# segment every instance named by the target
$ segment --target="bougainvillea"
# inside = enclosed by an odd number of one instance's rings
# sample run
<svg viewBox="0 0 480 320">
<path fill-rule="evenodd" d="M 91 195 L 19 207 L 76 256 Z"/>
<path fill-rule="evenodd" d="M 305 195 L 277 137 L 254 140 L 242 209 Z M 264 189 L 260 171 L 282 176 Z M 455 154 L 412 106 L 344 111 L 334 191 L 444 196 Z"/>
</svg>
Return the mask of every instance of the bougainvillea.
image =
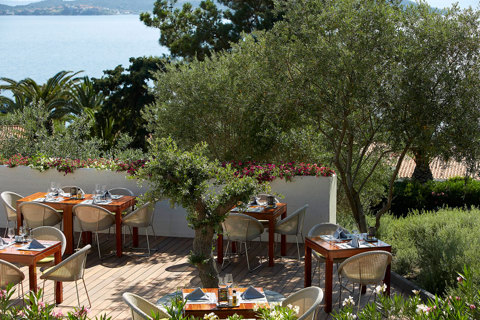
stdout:
<svg viewBox="0 0 480 320">
<path fill-rule="evenodd" d="M 0 159 L 0 163 L 12 168 L 18 166 L 28 166 L 32 168 L 43 172 L 50 169 L 54 169 L 65 174 L 73 173 L 78 168 L 93 168 L 101 170 L 108 170 L 120 172 L 126 172 L 130 175 L 134 175 L 138 169 L 145 166 L 146 160 L 142 159 L 130 161 L 125 161 L 117 159 L 107 159 L 103 158 L 82 160 L 78 159 L 60 158 L 54 158 L 41 155 L 30 157 L 25 157 L 20 154 L 16 154 L 9 159 Z M 327 167 L 320 164 L 299 163 L 291 162 L 278 164 L 250 162 L 235 162 L 223 163 L 222 166 L 231 165 L 235 170 L 235 176 L 240 177 L 247 176 L 256 177 L 259 182 L 271 182 L 277 178 L 284 179 L 288 181 L 297 176 L 323 176 L 328 177 L 334 175 L 335 171 Z"/>
<path fill-rule="evenodd" d="M 259 163 L 250 161 L 248 162 L 233 162 L 223 163 L 223 167 L 229 164 L 236 170 L 235 175 L 239 177 L 248 176 L 256 176 L 259 182 L 269 182 L 279 178 L 289 181 L 296 176 L 323 176 L 328 177 L 335 174 L 334 170 L 316 163 L 312 164 L 306 163 L 299 163 L 291 162 L 278 164 L 266 163 Z"/>
</svg>

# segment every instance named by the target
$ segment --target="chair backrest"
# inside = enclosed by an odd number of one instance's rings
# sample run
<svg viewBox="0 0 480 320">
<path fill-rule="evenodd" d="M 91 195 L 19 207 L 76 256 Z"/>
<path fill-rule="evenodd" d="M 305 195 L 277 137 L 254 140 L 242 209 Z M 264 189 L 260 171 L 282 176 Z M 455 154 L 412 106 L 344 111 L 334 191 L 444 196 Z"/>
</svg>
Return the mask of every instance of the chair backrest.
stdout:
<svg viewBox="0 0 480 320">
<path fill-rule="evenodd" d="M 312 227 L 309 231 L 307 236 L 312 237 L 322 235 L 333 235 L 338 228 L 344 229 L 343 230 L 346 234 L 351 233 L 346 229 L 337 224 L 329 223 L 321 223 Z"/>
<path fill-rule="evenodd" d="M 308 203 L 295 211 L 285 219 L 278 221 L 275 228 L 281 230 L 282 230 L 282 234 L 296 235 L 302 233 L 303 233 L 303 227 L 306 211 L 309 206 Z"/>
<path fill-rule="evenodd" d="M 148 201 L 146 204 L 130 213 L 122 219 L 124 224 L 129 226 L 136 227 L 147 227 L 153 225 L 154 211 L 154 206 Z"/>
<path fill-rule="evenodd" d="M 83 278 L 84 274 L 85 267 L 87 255 L 92 245 L 87 245 L 58 264 L 48 269 L 42 274 L 41 279 L 46 278 L 51 280 L 62 281 L 76 281 Z"/>
<path fill-rule="evenodd" d="M 16 193 L 8 191 L 5 191 L 0 194 L 1 199 L 4 205 L 4 206 L 8 221 L 13 221 L 17 219 L 16 204 L 17 200 L 21 199 L 24 197 Z"/>
<path fill-rule="evenodd" d="M 259 194 L 256 196 L 260 202 L 267 202 L 267 198 L 270 196 L 273 196 L 270 194 Z M 275 203 L 279 203 L 279 201 L 276 197 L 275 199 Z"/>
<path fill-rule="evenodd" d="M 56 225 L 62 221 L 62 215 L 53 208 L 47 205 L 42 203 L 32 202 L 24 202 L 20 204 L 19 208 L 24 219 L 25 225 L 29 228 L 35 228 L 41 226 L 52 226 Z"/>
<path fill-rule="evenodd" d="M 314 319 L 315 312 L 319 306 L 323 299 L 323 290 L 317 287 L 313 286 L 299 290 L 282 301 L 282 306 L 286 307 L 286 306 L 290 305 L 299 307 L 298 320 L 309 320 Z"/>
<path fill-rule="evenodd" d="M 80 229 L 83 231 L 91 231 L 95 232 L 108 229 L 115 223 L 115 215 L 109 211 L 101 207 L 96 205 L 86 204 L 78 204 L 72 208 L 73 213 L 75 214 L 79 223 Z"/>
<path fill-rule="evenodd" d="M 130 189 L 121 187 L 116 187 L 118 188 L 113 188 L 108 190 L 110 194 L 115 195 L 121 195 L 134 196 L 134 194 Z"/>
<path fill-rule="evenodd" d="M 1 289 L 5 289 L 8 285 L 9 284 L 13 284 L 15 285 L 21 282 L 25 279 L 25 275 L 24 274 L 19 268 L 12 264 L 6 261 L 0 259 L 0 287 Z"/>
<path fill-rule="evenodd" d="M 54 227 L 50 226 L 42 226 L 36 228 L 32 230 L 32 235 L 35 239 L 40 240 L 60 241 L 62 243 L 62 247 L 61 251 L 62 255 L 64 254 L 66 247 L 66 238 L 63 232 L 60 230 Z"/>
<path fill-rule="evenodd" d="M 142 297 L 132 293 L 126 292 L 121 296 L 125 302 L 131 309 L 132 315 L 133 320 L 148 320 L 152 319 L 152 312 L 159 315 L 161 320 L 161 318 L 171 318 L 166 312 L 162 310 L 157 306 Z"/>
<path fill-rule="evenodd" d="M 77 190 L 81 190 L 82 193 L 85 194 L 84 190 L 81 188 L 77 186 L 62 186 L 61 188 L 64 193 L 70 193 L 71 189 L 70 191 L 71 188 L 76 188 Z"/>
<path fill-rule="evenodd" d="M 392 257 L 391 253 L 380 250 L 370 251 L 358 254 L 351 257 L 342 262 L 338 268 L 338 273 L 347 278 L 352 282 L 364 285 L 371 284 L 377 284 L 383 279 L 384 279 L 387 266 L 391 263 Z"/>
<path fill-rule="evenodd" d="M 233 241 L 249 241 L 257 237 L 263 233 L 264 229 L 263 225 L 256 219 L 247 215 L 238 213 L 230 213 L 222 223 L 223 230 L 223 234 L 228 240 Z"/>
</svg>

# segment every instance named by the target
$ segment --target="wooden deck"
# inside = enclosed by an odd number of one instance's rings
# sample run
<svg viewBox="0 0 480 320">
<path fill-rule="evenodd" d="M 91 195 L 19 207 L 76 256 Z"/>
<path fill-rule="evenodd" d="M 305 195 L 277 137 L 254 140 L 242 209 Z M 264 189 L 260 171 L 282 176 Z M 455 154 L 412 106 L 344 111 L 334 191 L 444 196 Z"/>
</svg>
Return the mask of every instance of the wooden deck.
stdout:
<svg viewBox="0 0 480 320">
<path fill-rule="evenodd" d="M 150 237 L 151 247 L 157 249 L 150 257 L 142 256 L 145 252 L 125 248 L 123 258 L 112 256 L 99 261 L 96 244 L 92 245 L 92 250 L 87 259 L 85 279 L 92 306 L 89 316 L 95 318 L 96 315 L 106 314 L 113 319 L 131 319 L 130 310 L 122 299 L 122 292 L 132 292 L 142 296 L 155 303 L 159 298 L 180 288 L 201 286 L 195 269 L 188 264 L 187 256 L 192 246 L 192 239 L 165 237 Z M 303 260 L 299 263 L 293 258 L 277 258 L 273 268 L 268 267 L 266 263 L 260 268 L 252 272 L 248 272 L 244 255 L 235 259 L 220 274 L 233 273 L 235 285 L 244 286 L 254 284 L 269 290 L 275 291 L 287 296 L 303 287 Z M 64 302 L 56 308 L 65 313 L 77 306 L 75 283 L 64 283 Z M 260 247 L 253 243 L 253 250 L 249 251 L 252 265 L 256 263 L 255 254 L 263 255 L 266 262 L 267 246 L 264 241 Z M 107 237 L 103 234 L 100 239 L 102 251 L 102 255 L 114 250 L 114 236 Z M 48 280 L 45 290 L 45 301 L 53 304 L 53 282 Z M 79 284 L 80 300 L 82 304 L 89 305 L 81 280 Z M 287 254 L 296 257 L 296 245 L 290 243 L 287 247 Z M 334 309 L 338 308 L 338 284 L 334 289 Z M 24 289 L 28 291 L 28 268 L 22 267 L 27 277 L 24 283 Z M 366 303 L 371 297 L 370 289 L 362 298 L 362 304 Z M 332 319 L 322 311 L 318 313 L 317 319 Z M 319 278 L 317 272 L 313 279 L 313 284 L 318 286 Z M 146 246 L 145 237 L 140 236 L 140 246 Z M 127 236 L 127 245 L 131 242 Z M 43 282 L 39 280 L 39 287 Z M 344 298 L 348 296 L 344 291 Z M 334 283 L 339 283 L 335 278 Z"/>
</svg>

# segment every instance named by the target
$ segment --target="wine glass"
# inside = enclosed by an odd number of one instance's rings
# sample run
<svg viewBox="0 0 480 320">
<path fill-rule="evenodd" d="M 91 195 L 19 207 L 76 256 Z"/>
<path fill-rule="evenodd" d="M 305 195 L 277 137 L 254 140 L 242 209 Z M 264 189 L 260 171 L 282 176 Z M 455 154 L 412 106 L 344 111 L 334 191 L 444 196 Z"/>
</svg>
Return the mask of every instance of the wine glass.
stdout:
<svg viewBox="0 0 480 320">
<path fill-rule="evenodd" d="M 233 278 L 232 274 L 226 274 L 224 280 L 226 286 L 228 287 L 232 287 L 233 283 Z"/>
<path fill-rule="evenodd" d="M 20 226 L 19 229 L 19 235 L 23 237 L 24 238 L 26 234 L 26 227 L 22 226 Z"/>
<path fill-rule="evenodd" d="M 7 235 L 10 239 L 11 244 L 13 242 L 12 240 L 15 236 L 15 232 L 14 228 L 10 227 L 8 229 Z"/>
</svg>

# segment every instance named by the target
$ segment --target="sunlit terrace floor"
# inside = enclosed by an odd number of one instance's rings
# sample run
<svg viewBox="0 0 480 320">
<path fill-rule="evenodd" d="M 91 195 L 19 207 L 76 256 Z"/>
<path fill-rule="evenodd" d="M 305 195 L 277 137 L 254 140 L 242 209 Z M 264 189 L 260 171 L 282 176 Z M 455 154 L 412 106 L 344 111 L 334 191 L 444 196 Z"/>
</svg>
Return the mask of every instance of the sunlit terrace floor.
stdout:
<svg viewBox="0 0 480 320">
<path fill-rule="evenodd" d="M 142 256 L 143 252 L 125 249 L 122 259 L 114 256 L 99 260 L 95 245 L 88 256 L 85 275 L 86 284 L 92 303 L 92 308 L 89 315 L 94 318 L 98 315 L 106 314 L 113 319 L 131 319 L 130 310 L 122 299 L 122 292 L 133 292 L 155 302 L 163 296 L 174 291 L 179 288 L 200 286 L 200 282 L 196 272 L 187 262 L 187 257 L 192 245 L 192 239 L 167 237 L 159 237 L 155 239 L 150 237 L 152 247 L 158 249 L 150 257 Z M 252 284 L 280 293 L 287 296 L 303 287 L 303 259 L 299 265 L 296 260 L 288 258 L 276 259 L 274 268 L 270 268 L 266 264 L 253 272 L 248 272 L 246 265 L 245 256 L 235 259 L 220 274 L 232 273 L 236 284 L 240 286 L 246 286 Z M 65 313 L 77 305 L 75 283 L 64 283 L 64 302 L 56 308 Z M 108 238 L 102 234 L 100 240 L 103 254 L 113 250 L 114 246 L 114 236 Z M 52 303 L 54 299 L 53 294 L 53 282 L 48 280 L 45 291 L 45 301 Z M 255 251 L 249 253 L 252 260 L 255 254 L 266 255 L 267 247 L 265 242 L 261 247 L 254 245 Z M 338 280 L 334 279 L 334 308 L 338 309 Z M 81 304 L 88 304 L 82 283 L 79 282 Z M 288 244 L 287 255 L 296 256 L 296 246 Z M 362 304 L 373 298 L 369 289 L 362 299 Z M 317 319 L 332 319 L 321 310 L 318 314 Z M 28 291 L 28 268 L 23 267 L 26 277 L 24 288 Z M 146 246 L 145 238 L 140 236 L 140 246 Z M 318 285 L 319 278 L 317 273 L 313 279 L 313 284 Z M 37 283 L 42 286 L 42 280 Z M 321 287 L 325 286 L 322 280 Z M 127 245 L 130 243 L 127 237 Z M 396 292 L 395 288 L 391 289 Z"/>
</svg>

